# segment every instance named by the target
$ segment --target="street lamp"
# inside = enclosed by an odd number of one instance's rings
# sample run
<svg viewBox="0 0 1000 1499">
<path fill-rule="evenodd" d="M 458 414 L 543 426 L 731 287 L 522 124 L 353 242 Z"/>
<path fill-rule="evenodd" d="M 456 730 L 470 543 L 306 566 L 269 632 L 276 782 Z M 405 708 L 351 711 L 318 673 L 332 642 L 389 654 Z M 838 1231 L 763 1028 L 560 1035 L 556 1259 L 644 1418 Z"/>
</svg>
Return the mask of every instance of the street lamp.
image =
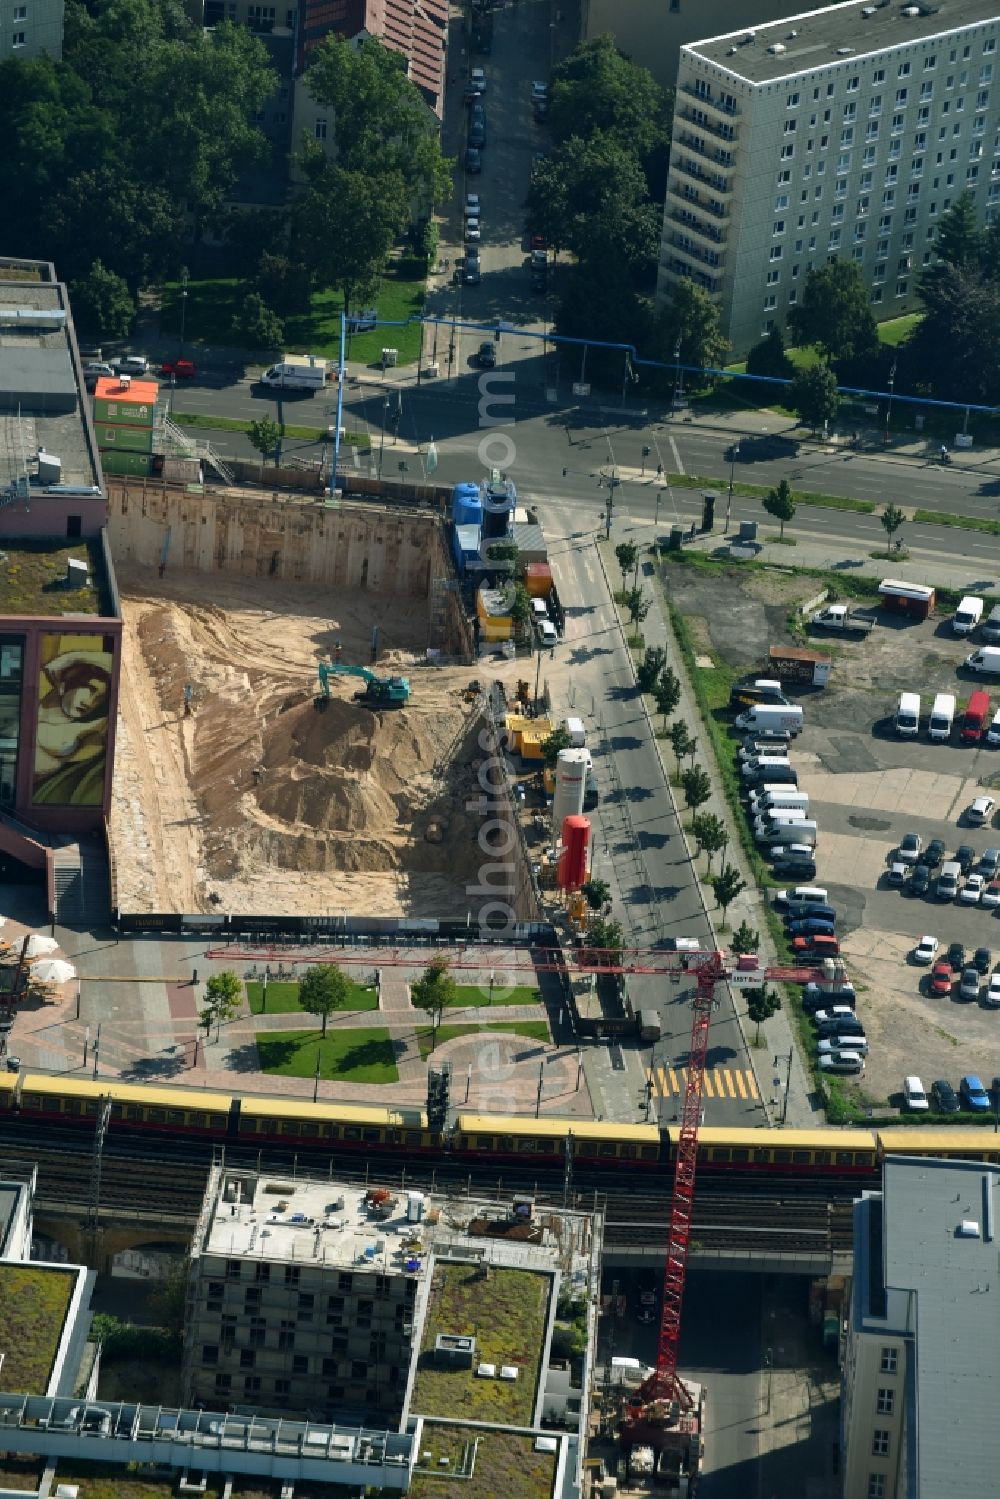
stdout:
<svg viewBox="0 0 1000 1499">
<path fill-rule="evenodd" d="M 378 464 L 378 478 L 381 479 L 384 448 L 385 430 L 388 418 L 389 395 L 386 391 L 383 396 L 383 420 L 381 428 Z"/>
<path fill-rule="evenodd" d="M 189 276 L 186 266 L 181 272 L 181 309 L 180 342 L 179 355 L 183 354 L 185 339 L 185 335 L 187 291 Z"/>
<path fill-rule="evenodd" d="M 680 406 L 680 400 L 682 392 L 682 388 L 683 376 L 680 364 L 681 344 L 681 339 L 679 335 L 676 343 L 675 350 L 675 378 L 674 409 L 678 410 Z"/>
<path fill-rule="evenodd" d="M 889 397 L 887 406 L 885 436 L 885 445 L 888 446 L 890 439 L 890 431 L 891 415 L 897 364 L 895 357 L 888 376 Z"/>
<path fill-rule="evenodd" d="M 739 439 L 731 451 L 731 465 L 726 515 L 725 526 L 725 533 L 728 533 L 730 525 L 731 509 L 733 496 L 735 463 L 740 454 L 740 442 Z"/>
</svg>

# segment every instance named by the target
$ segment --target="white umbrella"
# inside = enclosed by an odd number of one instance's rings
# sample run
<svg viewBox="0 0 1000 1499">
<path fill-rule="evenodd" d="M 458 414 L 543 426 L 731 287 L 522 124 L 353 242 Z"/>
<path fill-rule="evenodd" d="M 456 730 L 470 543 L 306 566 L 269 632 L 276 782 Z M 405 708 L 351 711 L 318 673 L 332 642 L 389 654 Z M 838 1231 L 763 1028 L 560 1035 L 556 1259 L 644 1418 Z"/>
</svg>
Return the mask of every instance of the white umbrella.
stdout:
<svg viewBox="0 0 1000 1499">
<path fill-rule="evenodd" d="M 59 945 L 55 939 L 44 935 L 34 934 L 28 938 L 26 954 L 29 959 L 50 954 L 58 949 Z"/>
<path fill-rule="evenodd" d="M 47 959 L 40 960 L 32 967 L 32 976 L 45 982 L 65 983 L 76 977 L 76 970 L 70 963 L 62 959 Z"/>
</svg>

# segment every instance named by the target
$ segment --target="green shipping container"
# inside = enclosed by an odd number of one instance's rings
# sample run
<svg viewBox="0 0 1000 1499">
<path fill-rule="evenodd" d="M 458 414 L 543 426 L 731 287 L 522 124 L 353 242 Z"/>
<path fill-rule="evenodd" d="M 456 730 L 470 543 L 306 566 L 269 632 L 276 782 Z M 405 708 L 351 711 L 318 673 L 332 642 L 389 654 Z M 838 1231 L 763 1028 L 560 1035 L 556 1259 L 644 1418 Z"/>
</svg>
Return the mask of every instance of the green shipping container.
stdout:
<svg viewBox="0 0 1000 1499">
<path fill-rule="evenodd" d="M 154 421 L 155 403 L 134 400 L 124 401 L 118 399 L 94 398 L 94 414 L 95 422 L 123 426 L 151 427 Z"/>
<path fill-rule="evenodd" d="M 149 454 L 130 452 L 123 450 L 109 450 L 101 453 L 101 464 L 105 474 L 126 474 L 138 476 L 145 476 L 151 474 L 152 458 Z"/>
<path fill-rule="evenodd" d="M 145 428 L 130 426 L 123 427 L 99 422 L 95 422 L 95 429 L 98 447 L 101 451 L 124 449 L 137 452 L 151 452 L 153 435 L 152 428 Z"/>
</svg>

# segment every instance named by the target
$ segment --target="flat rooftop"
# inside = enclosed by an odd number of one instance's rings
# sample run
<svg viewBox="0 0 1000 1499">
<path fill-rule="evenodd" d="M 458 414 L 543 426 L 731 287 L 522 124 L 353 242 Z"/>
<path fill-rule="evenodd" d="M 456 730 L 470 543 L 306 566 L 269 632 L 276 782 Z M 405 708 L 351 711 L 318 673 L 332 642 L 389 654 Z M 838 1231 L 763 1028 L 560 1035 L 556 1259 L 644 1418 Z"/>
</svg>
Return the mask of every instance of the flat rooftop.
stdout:
<svg viewBox="0 0 1000 1499">
<path fill-rule="evenodd" d="M 918 1472 L 921 1493 L 946 1494 L 961 1471 L 963 1488 L 972 1493 L 992 1492 L 1000 1462 L 1000 1428 L 996 1421 L 996 1390 L 976 1350 L 990 1351 L 1000 1340 L 1000 1287 L 997 1276 L 997 1234 L 1000 1205 L 1000 1172 L 989 1166 L 931 1159 L 889 1157 L 884 1166 L 883 1194 L 885 1286 L 889 1293 L 903 1293 L 915 1333 Z"/>
<path fill-rule="evenodd" d="M 0 1182 L 0 1256 L 4 1253 L 10 1236 L 14 1215 L 17 1209 L 23 1188 L 20 1183 Z"/>
<path fill-rule="evenodd" d="M 0 1376 L 0 1384 L 5 1392 L 43 1395 L 47 1392 L 78 1272 L 50 1266 L 4 1263 L 0 1264 L 0 1351 L 4 1356 Z"/>
<path fill-rule="evenodd" d="M 72 322 L 63 287 L 50 277 L 47 264 L 0 257 L 0 492 L 26 473 L 35 473 L 35 456 L 40 448 L 61 461 L 60 484 L 89 489 L 101 485 L 101 473 L 91 441 L 84 408 L 85 395 L 73 355 Z M 32 491 L 44 492 L 45 485 L 32 485 Z"/>
<path fill-rule="evenodd" d="M 3 616 L 113 617 L 114 611 L 100 550 L 97 544 L 80 539 L 75 542 L 23 539 L 13 536 L 0 536 L 0 608 Z M 67 587 L 68 562 L 72 560 L 87 562 L 87 580 L 81 586 Z"/>
<path fill-rule="evenodd" d="M 812 70 L 857 61 L 878 52 L 998 19 L 998 0 L 936 0 L 933 6 L 922 4 L 918 15 L 908 16 L 904 11 L 913 7 L 914 0 L 875 4 L 872 0 L 860 1 L 832 6 L 761 25 L 749 26 L 680 49 L 712 62 L 751 84 L 773 81 Z M 785 51 L 774 55 L 767 48 L 779 42 Z M 938 73 L 948 61 L 939 58 Z M 746 41 L 752 31 L 755 40 Z"/>
</svg>

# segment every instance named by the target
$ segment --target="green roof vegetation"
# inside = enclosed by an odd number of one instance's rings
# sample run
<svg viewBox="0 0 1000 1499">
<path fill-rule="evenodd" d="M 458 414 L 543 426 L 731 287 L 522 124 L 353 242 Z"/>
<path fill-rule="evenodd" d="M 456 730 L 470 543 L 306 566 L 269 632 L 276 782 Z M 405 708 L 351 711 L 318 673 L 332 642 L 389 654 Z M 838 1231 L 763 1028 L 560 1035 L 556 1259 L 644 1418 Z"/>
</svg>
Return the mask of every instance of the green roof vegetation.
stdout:
<svg viewBox="0 0 1000 1499">
<path fill-rule="evenodd" d="M 74 1272 L 48 1267 L 40 1267 L 0 1263 L 0 1348 L 3 1352 L 2 1385 L 7 1393 L 46 1394 L 76 1277 Z"/>
<path fill-rule="evenodd" d="M 489 1266 L 439 1263 L 435 1266 L 419 1365 L 410 1406 L 414 1414 L 446 1416 L 526 1426 L 532 1421 L 551 1282 L 548 1276 L 534 1272 Z M 435 1363 L 433 1350 L 437 1337 L 443 1333 L 474 1336 L 477 1342 L 471 1368 L 446 1368 Z M 502 1365 L 516 1366 L 520 1372 L 516 1381 L 481 1378 L 475 1372 L 480 1362 Z M 523 1493 L 516 1487 L 510 1493 Z"/>
<path fill-rule="evenodd" d="M 60 541 L 4 538 L 0 547 L 0 595 L 6 616 L 59 616 L 65 614 L 88 614 L 98 616 L 110 610 L 110 604 L 102 596 L 103 572 L 96 549 L 83 539 L 70 546 Z M 65 586 L 69 559 L 86 560 L 88 565 L 88 580 L 84 587 L 69 589 Z"/>
<path fill-rule="evenodd" d="M 411 1499 L 454 1499 L 457 1491 L 466 1499 L 548 1499 L 552 1489 L 557 1453 L 534 1451 L 536 1437 L 502 1430 L 483 1431 L 471 1428 L 425 1424 L 422 1431 L 421 1450 L 408 1494 Z M 447 1465 L 442 1468 L 442 1459 L 447 1459 Z"/>
<path fill-rule="evenodd" d="M 169 1478 L 142 1477 L 132 1466 L 74 1460 L 59 1463 L 55 1482 L 60 1485 L 78 1485 L 80 1499 L 169 1499 L 175 1490 L 175 1481 Z M 274 1499 L 274 1491 L 266 1487 L 234 1487 L 233 1494 L 239 1494 L 241 1499 Z M 204 1499 L 219 1499 L 223 1492 L 223 1480 L 209 1475 Z"/>
</svg>

